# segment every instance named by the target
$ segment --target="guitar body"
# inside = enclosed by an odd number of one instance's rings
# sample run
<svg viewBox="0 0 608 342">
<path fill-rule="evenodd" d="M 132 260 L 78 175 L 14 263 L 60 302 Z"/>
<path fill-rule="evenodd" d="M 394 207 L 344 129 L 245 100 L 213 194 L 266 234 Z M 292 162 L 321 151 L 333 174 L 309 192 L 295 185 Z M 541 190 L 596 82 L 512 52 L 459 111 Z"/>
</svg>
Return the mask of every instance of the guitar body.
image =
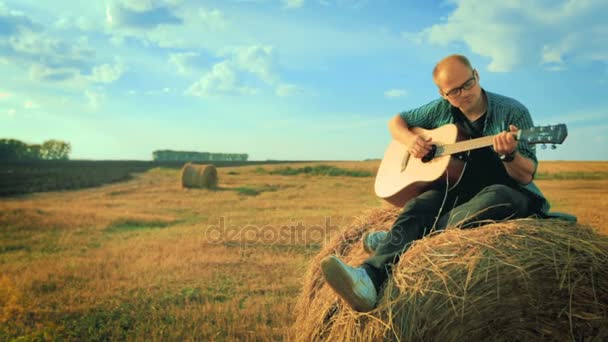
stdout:
<svg viewBox="0 0 608 342">
<path fill-rule="evenodd" d="M 461 177 L 465 163 L 449 155 L 443 155 L 424 162 L 419 158 L 410 157 L 407 147 L 394 139 L 389 145 L 386 151 L 377 173 L 375 183 L 375 194 L 396 206 L 403 207 L 407 201 L 432 187 L 437 182 L 446 182 L 446 173 L 449 186 L 455 185 Z M 460 136 L 456 125 L 449 124 L 432 130 L 428 130 L 420 128 L 411 128 L 412 132 L 423 136 L 432 138 L 431 144 L 440 146 L 452 144 L 464 138 Z"/>
<path fill-rule="evenodd" d="M 448 191 L 460 181 L 466 164 L 453 156 L 457 154 L 493 145 L 494 136 L 487 136 L 471 139 L 460 134 L 455 124 L 448 124 L 432 130 L 427 130 L 419 128 L 411 128 L 413 132 L 422 136 L 432 138 L 431 144 L 437 147 L 435 155 L 427 161 L 417 158 L 410 157 L 406 147 L 395 139 L 390 143 L 378 170 L 375 182 L 375 191 L 377 195 L 395 206 L 403 207 L 407 201 L 439 183 L 448 184 Z M 567 136 L 567 128 L 565 124 L 534 127 L 510 133 L 519 141 L 523 141 L 529 144 L 561 144 Z"/>
</svg>

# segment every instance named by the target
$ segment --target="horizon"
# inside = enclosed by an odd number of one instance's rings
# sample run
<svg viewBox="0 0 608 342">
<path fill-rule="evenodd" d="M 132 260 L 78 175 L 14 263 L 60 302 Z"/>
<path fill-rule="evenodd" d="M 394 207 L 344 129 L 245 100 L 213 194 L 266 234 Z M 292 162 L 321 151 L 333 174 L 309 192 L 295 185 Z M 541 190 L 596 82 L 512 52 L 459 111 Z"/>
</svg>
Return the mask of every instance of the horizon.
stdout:
<svg viewBox="0 0 608 342">
<path fill-rule="evenodd" d="M 433 1 L 413 4 L 387 0 L 209 0 L 203 5 L 191 0 L 120 0 L 85 4 L 74 0 L 51 4 L 28 0 L 0 0 L 0 71 L 5 81 L 0 86 L 0 138 L 12 138 L 34 145 L 53 138 L 72 144 L 71 160 L 152 160 L 152 152 L 164 149 L 224 153 L 248 153 L 250 161 L 354 161 L 381 158 L 391 138 L 386 124 L 395 113 L 421 106 L 439 97 L 430 75 L 437 60 L 457 52 L 468 57 L 480 75 L 480 84 L 485 90 L 517 99 L 530 110 L 535 125 L 567 124 L 569 136 L 556 150 L 536 148 L 539 161 L 608 161 L 608 98 L 604 95 L 608 82 L 608 26 L 605 22 L 608 4 L 600 1 L 551 3 L 536 1 L 506 4 L 498 1 L 479 3 L 472 0 Z"/>
</svg>

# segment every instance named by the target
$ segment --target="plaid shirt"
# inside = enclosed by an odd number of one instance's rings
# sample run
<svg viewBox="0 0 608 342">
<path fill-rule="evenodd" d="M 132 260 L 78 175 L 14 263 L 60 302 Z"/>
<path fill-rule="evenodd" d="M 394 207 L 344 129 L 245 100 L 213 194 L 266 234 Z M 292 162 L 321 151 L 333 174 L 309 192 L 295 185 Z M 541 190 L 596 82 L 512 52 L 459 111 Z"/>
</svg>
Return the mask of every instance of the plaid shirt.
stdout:
<svg viewBox="0 0 608 342">
<path fill-rule="evenodd" d="M 509 124 L 514 125 L 520 129 L 527 129 L 533 127 L 533 122 L 530 114 L 527 108 L 519 102 L 511 98 L 483 90 L 487 100 L 487 114 L 485 120 L 483 134 L 485 136 L 497 134 L 508 129 Z M 400 115 L 410 127 L 420 127 L 426 129 L 434 129 L 444 125 L 454 123 L 454 118 L 452 114 L 452 106 L 447 100 L 440 98 L 422 106 L 408 111 L 401 112 Z M 519 140 L 517 147 L 518 152 L 534 162 L 534 175 L 538 165 L 535 146 Z M 523 189 L 539 198 L 542 202 L 541 209 L 543 213 L 548 213 L 550 208 L 549 204 L 540 190 L 533 182 L 526 184 L 519 184 Z"/>
</svg>

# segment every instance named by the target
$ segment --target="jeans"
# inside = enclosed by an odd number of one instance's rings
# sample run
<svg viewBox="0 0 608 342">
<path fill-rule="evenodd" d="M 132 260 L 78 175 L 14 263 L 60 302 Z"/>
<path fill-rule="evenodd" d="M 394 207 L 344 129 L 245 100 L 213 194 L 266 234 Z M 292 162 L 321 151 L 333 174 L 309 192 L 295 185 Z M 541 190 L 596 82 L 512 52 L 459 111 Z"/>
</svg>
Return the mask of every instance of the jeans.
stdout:
<svg viewBox="0 0 608 342">
<path fill-rule="evenodd" d="M 429 190 L 408 201 L 388 233 L 387 237 L 380 243 L 374 254 L 364 261 L 362 266 L 370 276 L 376 288 L 379 289 L 387 278 L 392 266 L 398 262 L 400 255 L 406 251 L 415 240 L 423 238 L 433 230 L 440 231 L 451 225 L 457 225 L 464 229 L 479 226 L 486 220 L 498 221 L 507 219 L 527 217 L 537 212 L 533 201 L 529 196 L 509 186 L 500 184 L 493 184 L 485 187 L 475 194 L 468 195 L 464 192 L 455 192 L 451 191 L 446 194 L 445 190 L 437 189 Z"/>
</svg>

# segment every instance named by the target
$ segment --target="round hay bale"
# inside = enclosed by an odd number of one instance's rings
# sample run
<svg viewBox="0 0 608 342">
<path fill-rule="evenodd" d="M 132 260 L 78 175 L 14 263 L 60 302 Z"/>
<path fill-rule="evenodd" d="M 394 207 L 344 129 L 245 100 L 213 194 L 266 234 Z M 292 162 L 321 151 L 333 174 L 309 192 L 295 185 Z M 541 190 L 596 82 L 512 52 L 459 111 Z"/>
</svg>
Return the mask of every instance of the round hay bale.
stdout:
<svg viewBox="0 0 608 342">
<path fill-rule="evenodd" d="M 196 183 L 195 182 L 197 176 L 197 172 L 196 168 L 194 168 L 192 163 L 186 163 L 182 168 L 180 177 L 182 183 L 182 187 L 187 188 L 193 186 L 191 185 Z"/>
<path fill-rule="evenodd" d="M 549 340 L 608 340 L 608 236 L 599 234 L 589 227 L 557 220 L 524 219 L 490 224 L 479 228 L 466 230 L 450 229 L 415 242 L 394 267 L 393 273 L 380 292 L 378 307 L 369 313 L 356 313 L 339 298 L 324 282 L 320 268 L 321 260 L 332 253 L 338 255 L 351 265 L 359 265 L 367 256 L 363 250 L 360 239 L 366 230 L 388 230 L 398 214 L 398 209 L 379 209 L 362 218 L 330 243 L 314 258 L 306 276 L 304 286 L 295 308 L 296 321 L 293 327 L 294 339 L 301 341 L 370 341 L 385 340 L 408 341 L 474 341 L 481 340 L 504 341 Z"/>
<path fill-rule="evenodd" d="M 218 181 L 218 177 L 217 170 L 215 166 L 211 164 L 207 165 L 199 164 L 188 163 L 183 166 L 181 173 L 181 180 L 183 188 L 201 188 L 212 189 L 217 187 Z"/>
</svg>

